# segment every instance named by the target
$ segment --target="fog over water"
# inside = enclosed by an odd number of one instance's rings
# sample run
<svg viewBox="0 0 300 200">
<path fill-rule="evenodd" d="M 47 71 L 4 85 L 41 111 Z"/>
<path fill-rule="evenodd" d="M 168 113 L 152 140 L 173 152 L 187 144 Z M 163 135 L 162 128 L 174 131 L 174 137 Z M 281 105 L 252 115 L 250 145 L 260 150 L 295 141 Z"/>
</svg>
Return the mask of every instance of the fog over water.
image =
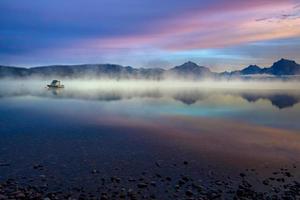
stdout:
<svg viewBox="0 0 300 200">
<path fill-rule="evenodd" d="M 97 102 L 101 104 L 103 108 L 109 110 L 109 114 L 121 115 L 126 113 L 132 116 L 138 116 L 143 115 L 144 117 L 166 115 L 209 116 L 225 119 L 242 120 L 248 123 L 253 123 L 262 124 L 291 129 L 300 128 L 300 124 L 296 123 L 300 99 L 300 82 L 294 81 L 194 81 L 143 81 L 129 80 L 125 81 L 107 80 L 88 80 L 69 79 L 61 81 L 66 87 L 62 89 L 50 89 L 45 86 L 51 82 L 42 79 L 28 80 L 8 80 L 1 80 L 0 93 L 1 98 L 23 99 L 26 98 L 43 98 L 45 102 L 54 99 L 60 99 L 61 101 L 72 100 L 86 101 L 87 104 Z M 272 114 L 265 116 L 269 113 L 277 112 L 280 111 L 280 115 L 274 115 L 278 118 L 284 118 L 281 120 L 273 120 Z M 281 117 L 286 114 L 290 116 Z M 113 104 L 112 108 L 109 107 Z"/>
</svg>

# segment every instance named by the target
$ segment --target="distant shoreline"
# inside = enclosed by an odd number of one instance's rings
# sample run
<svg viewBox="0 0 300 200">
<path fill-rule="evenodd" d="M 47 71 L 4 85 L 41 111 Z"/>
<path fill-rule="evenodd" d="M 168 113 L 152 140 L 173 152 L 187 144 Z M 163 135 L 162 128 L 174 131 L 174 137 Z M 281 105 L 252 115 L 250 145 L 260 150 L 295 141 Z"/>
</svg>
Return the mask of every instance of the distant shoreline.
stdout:
<svg viewBox="0 0 300 200">
<path fill-rule="evenodd" d="M 43 77 L 72 78 L 98 78 L 121 79 L 135 79 L 158 80 L 172 79 L 189 80 L 218 79 L 232 79 L 239 78 L 243 79 L 252 78 L 272 78 L 274 77 L 284 79 L 296 78 L 300 77 L 300 65 L 294 61 L 285 59 L 281 59 L 273 64 L 271 67 L 262 68 L 256 65 L 251 65 L 241 70 L 228 72 L 227 71 L 219 73 L 213 72 L 208 68 L 204 66 L 200 66 L 190 61 L 183 64 L 169 69 L 157 68 L 135 68 L 128 66 L 124 66 L 112 64 L 94 64 L 72 65 L 61 65 L 45 66 L 29 68 L 10 67 L 6 66 L 0 66 L 0 78 L 5 78 L 12 77 L 10 78 Z"/>
</svg>

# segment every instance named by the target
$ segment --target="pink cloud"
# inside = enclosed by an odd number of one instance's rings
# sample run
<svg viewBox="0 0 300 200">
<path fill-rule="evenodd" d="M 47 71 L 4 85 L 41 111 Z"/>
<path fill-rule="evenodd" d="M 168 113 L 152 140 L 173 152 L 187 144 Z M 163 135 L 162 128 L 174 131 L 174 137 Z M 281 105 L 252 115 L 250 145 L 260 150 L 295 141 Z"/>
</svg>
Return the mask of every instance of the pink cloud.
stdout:
<svg viewBox="0 0 300 200">
<path fill-rule="evenodd" d="M 206 9 L 200 9 L 196 8 L 186 13 L 180 14 L 176 17 L 163 19 L 154 24 L 150 24 L 144 34 L 131 35 L 124 37 L 101 38 L 89 41 L 84 44 L 90 48 L 101 49 L 111 49 L 115 50 L 122 49 L 138 49 L 153 48 L 171 51 L 195 49 L 216 48 L 259 41 L 283 38 L 296 37 L 300 36 L 300 18 L 293 17 L 280 18 L 280 20 L 267 20 L 270 19 L 276 19 L 277 16 L 284 15 L 288 16 L 298 12 L 295 1 L 283 1 L 279 0 L 271 1 L 266 0 L 244 1 L 243 2 L 234 0 L 221 3 L 217 5 L 211 6 Z"/>
</svg>

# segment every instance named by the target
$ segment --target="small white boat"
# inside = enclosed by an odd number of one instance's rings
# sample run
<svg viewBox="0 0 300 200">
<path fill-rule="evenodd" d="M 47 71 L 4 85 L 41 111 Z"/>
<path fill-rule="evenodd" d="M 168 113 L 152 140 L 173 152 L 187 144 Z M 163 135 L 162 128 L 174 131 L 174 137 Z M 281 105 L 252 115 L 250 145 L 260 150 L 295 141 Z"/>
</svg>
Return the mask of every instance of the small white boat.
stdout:
<svg viewBox="0 0 300 200">
<path fill-rule="evenodd" d="M 64 88 L 64 84 L 63 86 L 60 81 L 56 80 L 53 80 L 50 85 L 47 85 L 49 89 L 50 88 Z"/>
</svg>

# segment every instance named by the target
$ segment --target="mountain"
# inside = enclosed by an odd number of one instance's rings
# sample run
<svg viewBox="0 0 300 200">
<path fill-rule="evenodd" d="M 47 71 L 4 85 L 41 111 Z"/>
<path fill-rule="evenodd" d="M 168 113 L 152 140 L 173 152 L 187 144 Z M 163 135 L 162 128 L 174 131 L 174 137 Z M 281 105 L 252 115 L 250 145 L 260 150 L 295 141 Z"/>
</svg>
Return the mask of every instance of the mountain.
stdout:
<svg viewBox="0 0 300 200">
<path fill-rule="evenodd" d="M 154 79 L 158 80 L 163 78 L 164 70 L 159 68 L 151 69 L 146 69 L 142 68 L 138 69 L 128 66 L 125 67 L 120 65 L 110 64 L 85 64 L 81 65 L 59 65 L 45 66 L 35 67 L 27 69 L 27 68 L 10 67 L 4 66 L 0 66 L 0 78 L 9 77 L 18 78 L 39 76 L 37 77 L 55 77 L 78 78 L 93 77 L 114 78 L 118 79 L 123 78 L 135 78 Z"/>
<path fill-rule="evenodd" d="M 256 65 L 251 65 L 244 69 L 239 71 L 235 71 L 231 72 L 231 75 L 246 75 L 265 74 L 277 76 L 292 75 L 300 75 L 300 65 L 295 62 L 295 61 L 284 59 L 282 57 L 282 59 L 274 63 L 271 67 L 267 68 L 261 68 Z"/>
<path fill-rule="evenodd" d="M 217 78 L 224 77 L 228 78 L 232 77 L 249 75 L 264 74 L 277 76 L 292 75 L 300 75 L 300 65 L 294 61 L 285 59 L 281 59 L 268 68 L 261 68 L 256 65 L 251 65 L 239 71 L 218 73 L 212 72 L 206 67 L 197 65 L 197 64 L 190 61 L 167 70 L 159 68 L 134 68 L 130 66 L 124 66 L 113 64 L 93 64 L 71 65 L 56 65 L 27 68 L 4 66 L 0 66 L 0 78 L 8 78 L 6 77 L 17 78 L 32 77 L 36 76 L 40 77 L 77 78 L 88 78 L 92 77 L 97 78 L 101 77 L 106 78 L 122 79 L 133 78 L 159 80 L 171 77 L 171 78 L 190 79 Z"/>
<path fill-rule="evenodd" d="M 300 65 L 298 64 L 294 61 L 285 59 L 281 59 L 273 64 L 270 68 L 266 68 L 262 69 L 262 73 L 276 75 L 276 76 L 285 75 L 296 75 L 300 74 Z"/>
<path fill-rule="evenodd" d="M 186 78 L 188 77 L 193 78 L 197 78 L 212 77 L 214 74 L 206 67 L 200 66 L 190 61 L 178 66 L 177 66 L 168 70 L 168 73 L 172 75 L 177 75 L 175 76 Z"/>
<path fill-rule="evenodd" d="M 261 69 L 262 70 L 259 66 L 255 65 L 251 65 L 246 68 L 242 70 L 241 69 L 241 74 L 257 74 L 261 73 Z"/>
<path fill-rule="evenodd" d="M 241 70 L 231 72 L 229 75 L 249 75 L 260 74 L 262 69 L 263 68 L 258 67 L 260 66 L 255 65 L 251 65 Z M 225 74 L 223 75 L 227 75 L 229 74 Z"/>
<path fill-rule="evenodd" d="M 108 64 L 85 64 L 83 65 L 60 65 L 46 66 L 31 68 L 29 69 L 30 75 L 43 76 L 49 76 L 70 77 L 92 76 L 99 76 L 116 77 L 121 75 L 128 76 L 130 75 L 128 74 L 135 74 L 137 70 L 133 68 L 128 66 L 129 67 L 124 67 L 120 65 Z"/>
<path fill-rule="evenodd" d="M 6 66 L 1 66 L 0 64 L 0 77 L 18 77 L 27 76 L 28 74 L 28 70 L 25 68 L 14 67 Z"/>
</svg>

